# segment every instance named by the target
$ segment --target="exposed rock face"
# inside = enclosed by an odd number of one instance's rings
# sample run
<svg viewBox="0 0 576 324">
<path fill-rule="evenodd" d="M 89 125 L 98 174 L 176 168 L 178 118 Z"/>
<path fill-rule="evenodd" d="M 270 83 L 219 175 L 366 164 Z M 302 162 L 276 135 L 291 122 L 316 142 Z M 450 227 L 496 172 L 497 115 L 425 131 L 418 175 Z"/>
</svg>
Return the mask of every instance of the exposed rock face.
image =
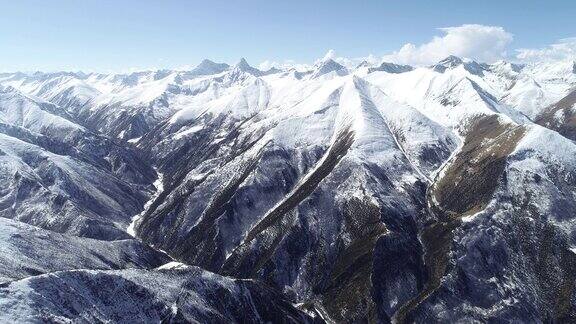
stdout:
<svg viewBox="0 0 576 324">
<path fill-rule="evenodd" d="M 424 228 L 420 231 L 420 240 L 424 248 L 424 260 L 428 275 L 426 284 L 417 297 L 405 304 L 395 315 L 395 321 L 403 322 L 408 320 L 415 308 L 430 298 L 440 287 L 450 262 L 451 247 L 454 239 L 454 232 L 461 224 L 462 218 L 482 211 L 491 200 L 505 170 L 507 157 L 513 152 L 517 144 L 526 132 L 522 126 L 507 123 L 499 120 L 497 116 L 477 117 L 469 127 L 463 145 L 457 153 L 439 173 L 436 180 L 428 189 L 427 195 L 429 211 L 438 219 Z"/>
<path fill-rule="evenodd" d="M 387 64 L 350 70 L 330 59 L 321 60 L 311 71 L 260 71 L 242 60 L 234 66 L 205 61 L 192 71 L 155 71 L 118 75 L 67 73 L 45 74 L 0 74 L 0 215 L 6 219 L 0 222 L 0 247 L 5 265 L 0 266 L 2 321 L 127 321 L 137 318 L 145 322 L 459 322 L 568 322 L 576 320 L 575 276 L 576 148 L 572 129 L 576 79 L 572 63 L 519 66 L 504 62 L 483 64 L 451 56 L 428 69 Z"/>
<path fill-rule="evenodd" d="M 456 217 L 462 217 L 482 211 L 492 198 L 506 165 L 506 158 L 514 149 L 525 133 L 523 126 L 506 123 L 498 120 L 497 115 L 484 118 L 480 117 L 473 121 L 465 138 L 462 148 L 445 169 L 441 170 L 442 175 L 430 189 L 430 198 L 434 204 L 438 206 L 437 212 L 446 220 Z"/>
<path fill-rule="evenodd" d="M 552 105 L 543 111 L 541 115 L 537 116 L 535 122 L 541 125 L 556 131 L 571 140 L 576 140 L 576 89 L 558 102 Z"/>
<path fill-rule="evenodd" d="M 411 71 L 415 68 L 411 67 L 413 66 L 396 64 L 392 63 L 385 62 L 381 63 L 378 67 L 372 67 L 368 68 L 368 73 L 377 72 L 377 71 L 381 71 L 389 73 L 402 73 Z"/>
<path fill-rule="evenodd" d="M 442 272 L 442 279 L 428 297 L 416 305 L 406 317 L 407 321 L 425 322 L 433 319 L 442 321 L 458 319 L 464 321 L 484 320 L 559 321 L 573 321 L 575 316 L 573 303 L 575 258 L 571 248 L 573 244 L 573 229 L 565 226 L 566 216 L 574 212 L 574 200 L 559 193 L 574 182 L 574 165 L 568 161 L 565 169 L 558 169 L 557 158 L 564 162 L 571 160 L 567 155 L 573 152 L 572 143 L 558 138 L 558 134 L 534 126 L 525 130 L 526 134 L 509 155 L 493 199 L 485 209 L 473 216 L 466 217 L 453 229 L 447 265 Z M 551 156 L 546 145 L 558 145 L 569 151 L 559 156 Z"/>
</svg>

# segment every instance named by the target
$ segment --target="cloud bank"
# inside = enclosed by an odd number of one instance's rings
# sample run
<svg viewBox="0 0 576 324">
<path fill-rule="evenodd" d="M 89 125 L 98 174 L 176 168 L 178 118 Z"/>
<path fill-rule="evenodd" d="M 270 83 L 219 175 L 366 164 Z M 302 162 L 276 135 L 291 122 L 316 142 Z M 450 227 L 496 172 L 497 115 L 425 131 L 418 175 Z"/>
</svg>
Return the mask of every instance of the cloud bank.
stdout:
<svg viewBox="0 0 576 324">
<path fill-rule="evenodd" d="M 436 36 L 430 41 L 424 44 L 418 45 L 408 43 L 401 47 L 401 49 L 391 54 L 384 57 L 384 59 L 395 63 L 417 65 L 425 65 L 432 64 L 450 55 L 454 55 L 473 59 L 484 62 L 492 62 L 506 57 L 507 53 L 507 48 L 513 39 L 513 35 L 502 28 L 498 26 L 489 26 L 473 24 L 467 24 L 462 26 L 441 28 L 439 30 L 443 32 L 444 36 Z"/>
<path fill-rule="evenodd" d="M 516 58 L 524 62 L 558 61 L 563 60 L 576 60 L 576 37 L 574 38 L 569 38 L 560 40 L 556 43 L 540 49 L 527 49 L 525 48 L 516 50 L 517 53 Z"/>
</svg>

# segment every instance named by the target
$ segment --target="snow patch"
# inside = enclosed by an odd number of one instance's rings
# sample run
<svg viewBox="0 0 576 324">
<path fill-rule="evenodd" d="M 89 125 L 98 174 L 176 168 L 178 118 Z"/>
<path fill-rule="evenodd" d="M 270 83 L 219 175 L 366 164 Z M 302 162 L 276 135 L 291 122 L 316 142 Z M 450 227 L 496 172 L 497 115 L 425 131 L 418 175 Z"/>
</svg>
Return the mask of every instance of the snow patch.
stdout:
<svg viewBox="0 0 576 324">
<path fill-rule="evenodd" d="M 203 126 L 201 125 L 196 125 L 175 134 L 174 134 L 173 138 L 177 140 L 182 138 L 190 134 L 196 133 L 197 132 L 203 129 Z"/>
<path fill-rule="evenodd" d="M 185 269 L 190 267 L 189 265 L 179 262 L 175 261 L 171 261 L 161 266 L 156 268 L 156 270 L 161 270 L 180 269 Z"/>
<path fill-rule="evenodd" d="M 156 170 L 158 176 L 157 180 L 152 184 L 156 189 L 156 191 L 152 197 L 147 201 L 143 208 L 142 212 L 132 217 L 132 221 L 127 228 L 126 231 L 130 236 L 136 237 L 135 227 L 142 217 L 143 217 L 154 201 L 163 191 L 163 174 Z"/>
</svg>

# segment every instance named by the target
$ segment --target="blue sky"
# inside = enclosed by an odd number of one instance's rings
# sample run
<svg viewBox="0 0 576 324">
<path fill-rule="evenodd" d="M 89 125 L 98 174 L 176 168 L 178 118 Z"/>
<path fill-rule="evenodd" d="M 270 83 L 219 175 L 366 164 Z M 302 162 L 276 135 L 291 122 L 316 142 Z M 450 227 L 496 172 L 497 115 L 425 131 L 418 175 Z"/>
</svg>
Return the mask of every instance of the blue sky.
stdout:
<svg viewBox="0 0 576 324">
<path fill-rule="evenodd" d="M 398 51 L 408 42 L 419 46 L 448 33 L 437 28 L 475 24 L 500 27 L 514 38 L 504 44 L 510 56 L 517 48 L 541 49 L 562 39 L 576 36 L 576 1 L 354 1 L 186 1 L 134 0 L 124 1 L 90 0 L 14 1 L 0 0 L 0 70 L 86 70 L 107 71 L 134 68 L 172 68 L 185 65 L 194 65 L 204 58 L 233 63 L 242 56 L 255 65 L 266 60 L 277 62 L 289 60 L 306 63 L 311 63 L 332 48 L 338 56 L 359 57 L 373 54 L 379 57 Z M 403 58 L 408 62 L 413 58 Z"/>
</svg>

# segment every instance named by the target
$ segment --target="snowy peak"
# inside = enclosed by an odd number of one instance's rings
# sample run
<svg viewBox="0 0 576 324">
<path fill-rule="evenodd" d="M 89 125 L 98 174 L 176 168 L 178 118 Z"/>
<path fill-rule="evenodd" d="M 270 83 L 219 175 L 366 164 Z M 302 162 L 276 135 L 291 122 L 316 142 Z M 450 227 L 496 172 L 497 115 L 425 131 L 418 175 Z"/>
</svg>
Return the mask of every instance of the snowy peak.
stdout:
<svg viewBox="0 0 576 324">
<path fill-rule="evenodd" d="M 504 71 L 516 73 L 520 73 L 525 66 L 525 65 L 521 64 L 517 64 L 501 60 L 493 64 L 489 64 L 489 69 L 496 72 L 499 71 Z"/>
<path fill-rule="evenodd" d="M 235 65 L 238 67 L 251 67 L 245 58 L 242 57 L 238 63 Z"/>
<path fill-rule="evenodd" d="M 440 73 L 443 73 L 448 69 L 454 68 L 458 66 L 463 64 L 463 60 L 460 58 L 456 56 L 451 55 L 446 58 L 440 61 L 431 67 L 434 71 L 436 71 Z"/>
<path fill-rule="evenodd" d="M 251 66 L 245 59 L 246 58 L 241 58 L 241 60 L 235 65 L 234 70 L 240 71 L 251 74 L 251 75 L 256 76 L 260 76 L 264 75 L 264 73 L 258 69 Z"/>
<path fill-rule="evenodd" d="M 575 62 L 571 60 L 567 61 L 553 62 L 542 62 L 526 66 L 522 71 L 530 75 L 539 81 L 544 81 L 556 83 L 563 83 L 572 86 L 576 85 L 576 79 Z"/>
<path fill-rule="evenodd" d="M 275 67 L 271 67 L 271 68 L 267 70 L 262 72 L 264 74 L 262 75 L 267 75 L 274 74 L 282 72 L 283 71 Z"/>
<path fill-rule="evenodd" d="M 365 60 L 364 59 L 361 63 L 356 66 L 356 70 L 357 69 L 364 67 L 370 67 L 373 65 L 371 64 Z"/>
<path fill-rule="evenodd" d="M 206 59 L 204 59 L 199 65 L 192 70 L 190 72 L 191 75 L 197 76 L 217 74 L 225 71 L 225 70 L 229 69 L 229 65 L 225 63 L 216 63 L 210 60 Z"/>
<path fill-rule="evenodd" d="M 443 73 L 447 70 L 456 68 L 462 65 L 464 69 L 470 73 L 479 76 L 483 76 L 484 67 L 480 64 L 472 60 L 462 59 L 456 56 L 451 55 L 430 67 L 436 72 Z"/>
<path fill-rule="evenodd" d="M 379 71 L 396 74 L 408 72 L 413 70 L 414 69 L 412 66 L 408 65 L 401 65 L 387 62 L 383 62 L 377 67 L 371 67 L 368 69 L 368 73 Z"/>
<path fill-rule="evenodd" d="M 341 76 L 348 74 L 348 70 L 345 67 L 331 59 L 326 59 L 320 62 L 321 63 L 316 64 L 314 73 L 312 74 L 312 78 L 314 78 L 333 72 L 335 72 L 336 75 Z"/>
</svg>

